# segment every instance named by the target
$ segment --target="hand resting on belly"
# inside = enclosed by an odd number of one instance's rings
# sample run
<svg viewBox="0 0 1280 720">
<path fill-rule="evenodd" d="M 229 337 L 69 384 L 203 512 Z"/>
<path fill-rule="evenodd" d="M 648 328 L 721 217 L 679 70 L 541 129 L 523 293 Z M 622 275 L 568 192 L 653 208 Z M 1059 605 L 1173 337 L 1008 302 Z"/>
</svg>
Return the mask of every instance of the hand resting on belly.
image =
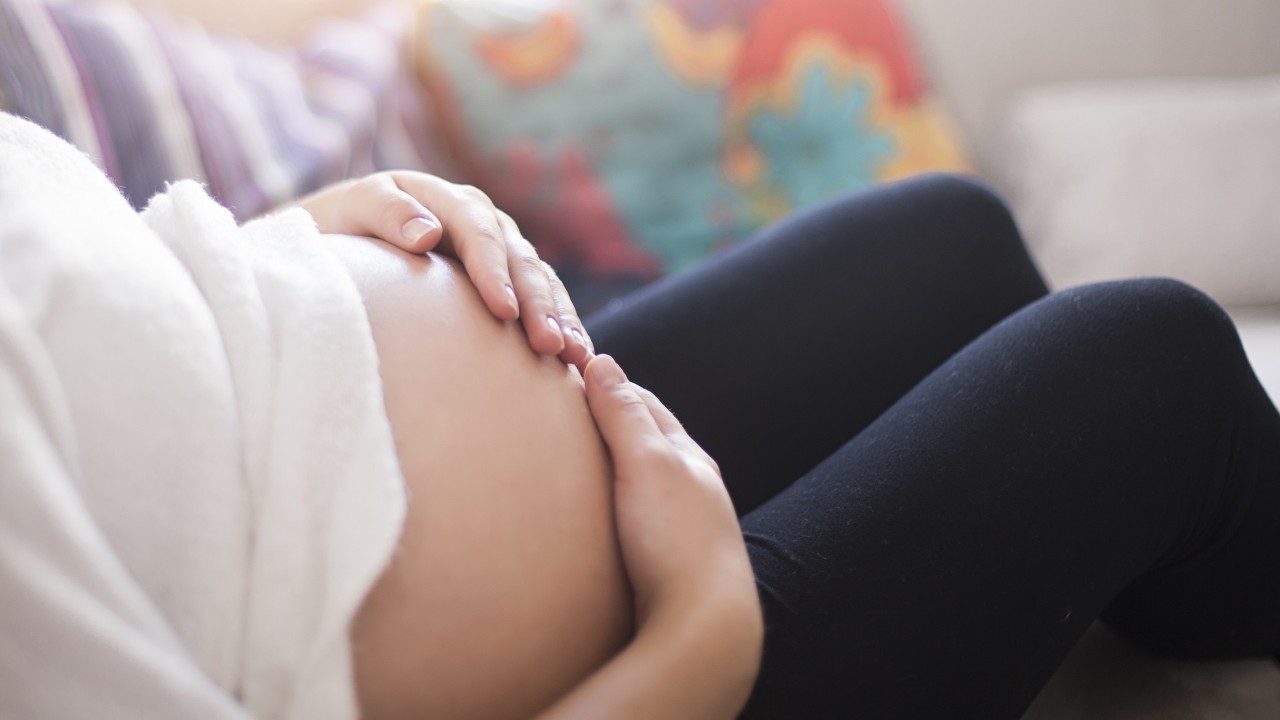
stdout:
<svg viewBox="0 0 1280 720">
<path fill-rule="evenodd" d="M 556 700 L 612 657 L 632 636 L 632 598 L 617 545 L 608 457 L 586 403 L 578 370 L 556 359 L 534 353 L 521 326 L 495 319 L 458 263 L 435 255 L 414 256 L 373 240 L 326 235 L 326 242 L 345 264 L 364 298 L 379 354 L 385 402 L 410 500 L 399 552 L 366 599 L 351 629 L 357 686 L 365 718 L 525 718 Z"/>
</svg>

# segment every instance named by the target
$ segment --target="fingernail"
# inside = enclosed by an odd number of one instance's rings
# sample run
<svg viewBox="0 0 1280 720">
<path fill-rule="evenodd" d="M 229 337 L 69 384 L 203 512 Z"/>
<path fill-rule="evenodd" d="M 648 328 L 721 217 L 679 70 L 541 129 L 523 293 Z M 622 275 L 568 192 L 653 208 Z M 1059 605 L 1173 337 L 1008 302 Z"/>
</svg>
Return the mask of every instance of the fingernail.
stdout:
<svg viewBox="0 0 1280 720">
<path fill-rule="evenodd" d="M 547 316 L 547 323 L 557 335 L 562 337 L 562 329 L 558 320 L 553 316 Z"/>
<path fill-rule="evenodd" d="M 514 307 L 518 307 L 518 301 L 513 287 L 509 284 L 504 286 L 504 288 L 510 305 Z"/>
<path fill-rule="evenodd" d="M 621 368 L 611 356 L 605 355 L 598 355 L 593 362 L 598 366 L 595 372 L 595 376 L 599 383 L 605 385 L 612 385 L 624 383 L 627 379 Z"/>
<path fill-rule="evenodd" d="M 574 327 L 570 329 L 570 333 L 577 342 L 585 347 L 586 347 L 585 339 L 581 331 Z"/>
<path fill-rule="evenodd" d="M 401 231 L 403 238 L 410 243 L 416 243 L 429 232 L 435 229 L 438 225 L 434 218 L 426 215 L 420 215 L 409 220 L 402 226 Z"/>
</svg>

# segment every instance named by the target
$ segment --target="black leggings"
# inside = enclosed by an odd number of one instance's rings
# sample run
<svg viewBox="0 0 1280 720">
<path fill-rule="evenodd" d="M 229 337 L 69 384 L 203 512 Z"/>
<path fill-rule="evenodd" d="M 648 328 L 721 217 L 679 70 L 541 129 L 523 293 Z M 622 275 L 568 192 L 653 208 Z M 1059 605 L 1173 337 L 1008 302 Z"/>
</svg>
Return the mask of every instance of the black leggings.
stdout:
<svg viewBox="0 0 1280 720">
<path fill-rule="evenodd" d="M 982 186 L 959 178 L 935 177 L 901 183 L 828 204 L 608 308 L 587 323 L 600 351 L 615 355 L 633 380 L 657 392 L 719 463 L 739 513 L 762 599 L 767 627 L 763 668 L 745 715 L 754 718 L 1019 718 L 1090 623 L 1097 617 L 1143 648 L 1173 656 L 1231 658 L 1280 653 L 1280 417 L 1257 382 L 1228 317 L 1201 293 L 1171 280 L 1141 280 L 1093 285 L 1048 296 L 1004 205 Z"/>
</svg>

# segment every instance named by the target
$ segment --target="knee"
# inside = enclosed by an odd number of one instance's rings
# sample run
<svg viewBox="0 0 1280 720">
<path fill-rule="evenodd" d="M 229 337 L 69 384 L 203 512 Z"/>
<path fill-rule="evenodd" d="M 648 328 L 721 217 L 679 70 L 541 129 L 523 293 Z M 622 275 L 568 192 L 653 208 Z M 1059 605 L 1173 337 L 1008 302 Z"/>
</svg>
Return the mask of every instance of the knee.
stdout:
<svg viewBox="0 0 1280 720">
<path fill-rule="evenodd" d="M 1136 322 L 1161 326 L 1181 326 L 1219 332 L 1229 329 L 1234 333 L 1234 327 L 1228 315 L 1218 304 L 1201 291 L 1183 281 L 1164 277 L 1149 277 L 1097 283 L 1077 287 L 1063 292 L 1078 304 L 1111 307 L 1120 310 Z"/>
<path fill-rule="evenodd" d="M 1150 351 L 1187 358 L 1228 357 L 1234 360 L 1244 356 L 1235 324 L 1221 307 L 1201 291 L 1181 281 L 1168 278 L 1141 278 L 1081 286 L 1060 292 L 1060 301 L 1068 303 L 1087 318 L 1107 323 L 1111 326 L 1110 335 L 1120 341 L 1137 344 Z"/>
<path fill-rule="evenodd" d="M 978 258 L 1001 259 L 1016 257 L 1020 263 L 1031 266 L 1024 242 L 1013 215 L 1004 198 L 988 185 L 976 178 L 951 174 L 928 174 L 906 180 L 891 187 L 905 196 L 913 213 L 940 231 L 940 239 L 954 251 L 972 255 Z"/>
<path fill-rule="evenodd" d="M 1003 197 L 989 185 L 975 177 L 953 174 L 926 174 L 904 181 L 902 186 L 916 192 L 928 206 L 957 219 L 965 218 L 988 225 L 1016 231 L 1016 225 L 1011 210 Z"/>
<path fill-rule="evenodd" d="M 901 181 L 903 186 L 914 185 L 920 187 L 923 191 L 964 204 L 979 208 L 1004 210 L 1007 214 L 1007 204 L 1001 195 L 983 180 L 973 176 L 949 173 L 926 173 Z"/>
<path fill-rule="evenodd" d="M 1154 308 L 1157 312 L 1166 313 L 1172 318 L 1180 318 L 1187 321 L 1199 321 L 1219 329 L 1233 326 L 1228 315 L 1218 304 L 1202 291 L 1183 281 L 1166 277 L 1148 277 L 1119 281 L 1119 285 L 1133 295 L 1138 302 L 1143 302 Z"/>
<path fill-rule="evenodd" d="M 905 225 L 912 231 L 905 239 L 927 235 L 953 240 L 960 236 L 1010 238 L 1022 243 L 1012 213 L 1003 198 L 993 189 L 978 179 L 960 175 L 935 173 L 921 175 L 855 192 L 836 198 L 812 210 L 812 214 L 823 218 L 853 216 L 864 222 L 883 223 L 900 230 Z"/>
</svg>

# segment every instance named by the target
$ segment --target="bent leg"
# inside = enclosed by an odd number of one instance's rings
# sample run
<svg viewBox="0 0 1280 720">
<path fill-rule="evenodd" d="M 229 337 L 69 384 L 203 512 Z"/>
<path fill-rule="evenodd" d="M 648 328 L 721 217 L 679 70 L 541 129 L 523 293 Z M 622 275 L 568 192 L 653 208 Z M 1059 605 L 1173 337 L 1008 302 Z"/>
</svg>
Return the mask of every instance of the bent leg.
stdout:
<svg viewBox="0 0 1280 720">
<path fill-rule="evenodd" d="M 1148 280 L 1088 286 L 1043 299 L 1004 321 L 947 361 L 856 437 L 781 494 L 742 519 L 765 610 L 767 633 L 763 667 L 748 717 L 1018 718 L 1088 625 L 1119 597 L 1108 618 L 1119 632 L 1147 645 L 1187 654 L 1229 656 L 1280 651 L 1280 418 L 1251 371 L 1229 319 L 1203 295 L 1173 281 Z"/>
<path fill-rule="evenodd" d="M 590 318 L 587 324 L 599 350 L 615 355 L 633 380 L 653 390 L 681 419 L 692 436 L 718 460 L 740 515 L 759 505 L 854 436 L 941 362 L 1007 315 L 1047 292 L 1003 203 L 983 186 L 957 177 L 935 176 L 894 184 L 839 200 L 787 221 L 689 271 L 675 275 Z"/>
</svg>

